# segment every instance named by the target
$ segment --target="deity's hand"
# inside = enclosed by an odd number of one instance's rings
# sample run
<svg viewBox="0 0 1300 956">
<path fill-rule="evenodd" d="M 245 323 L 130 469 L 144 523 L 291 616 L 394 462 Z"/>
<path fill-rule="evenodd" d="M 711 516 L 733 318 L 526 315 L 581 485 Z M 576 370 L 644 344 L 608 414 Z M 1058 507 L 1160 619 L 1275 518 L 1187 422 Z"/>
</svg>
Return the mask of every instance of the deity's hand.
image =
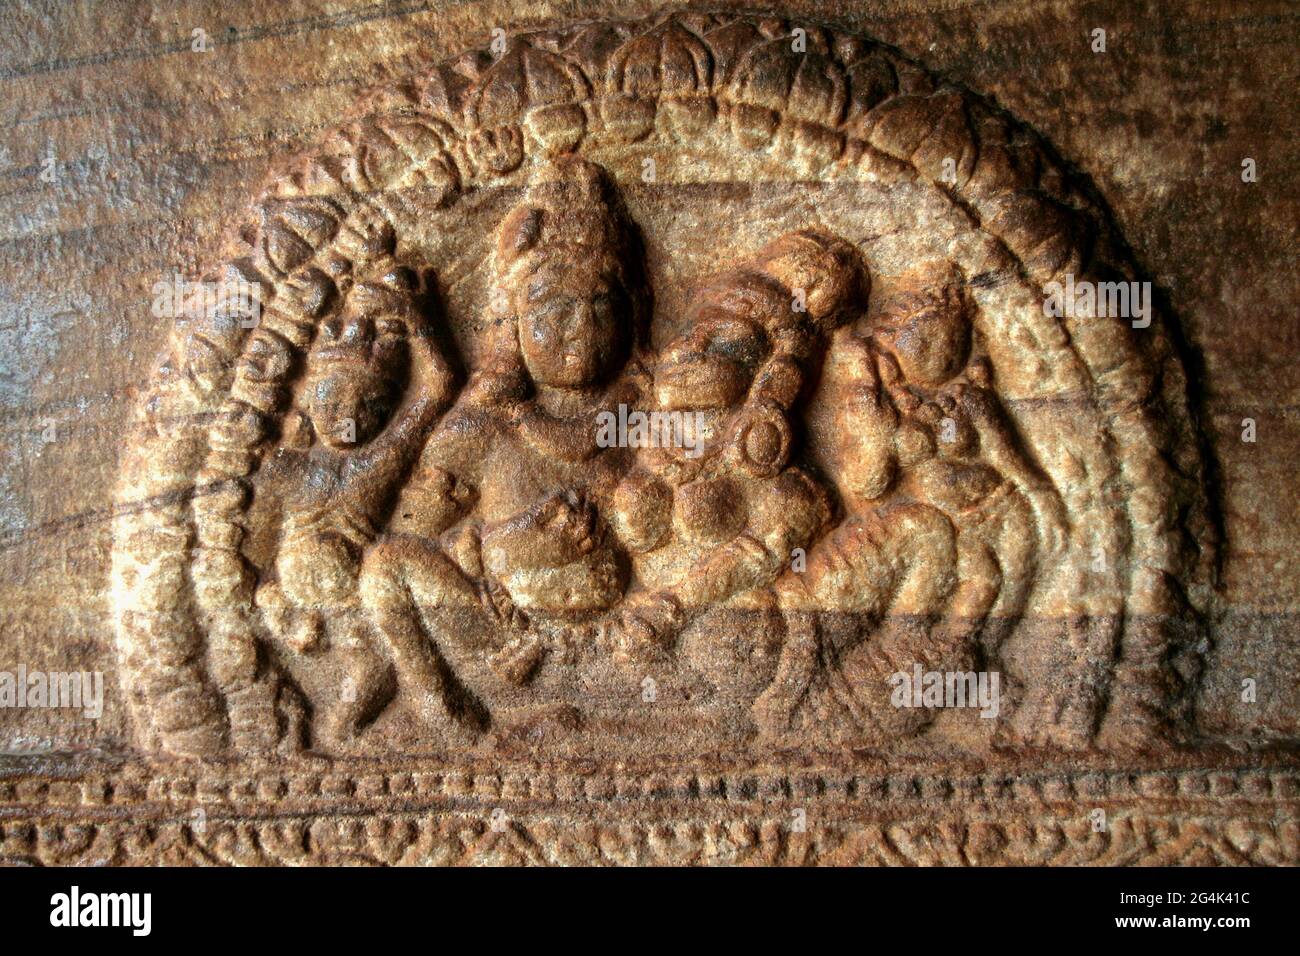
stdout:
<svg viewBox="0 0 1300 956">
<path fill-rule="evenodd" d="M 299 271 L 288 277 L 279 290 L 279 306 L 299 315 L 314 319 L 321 317 L 335 297 L 336 285 L 326 274 L 318 269 L 313 268 Z"/>
<path fill-rule="evenodd" d="M 446 470 L 433 466 L 418 466 L 407 481 L 401 492 L 390 520 L 390 530 L 399 533 L 412 534 L 432 539 L 439 535 L 469 511 L 475 499 L 474 490 Z"/>
<path fill-rule="evenodd" d="M 527 512 L 488 531 L 483 538 L 484 564 L 495 573 L 504 576 L 516 570 L 531 568 L 557 568 L 580 561 L 594 550 L 599 538 L 598 518 L 594 507 L 575 491 L 553 493 Z"/>
<path fill-rule="evenodd" d="M 874 501 L 886 493 L 896 479 L 901 456 L 913 456 L 907 447 L 908 431 L 899 429 L 899 417 L 887 391 L 882 374 L 878 374 L 875 358 L 867 341 L 851 333 L 837 340 L 841 362 L 847 371 L 846 380 L 851 383 L 835 416 L 837 441 L 842 457 L 841 467 L 845 486 L 861 502 Z"/>
<path fill-rule="evenodd" d="M 847 329 L 837 335 L 834 341 L 837 362 L 843 366 L 845 376 L 859 387 L 876 391 L 882 386 L 869 340 Z"/>
<path fill-rule="evenodd" d="M 554 535 L 556 565 L 564 565 L 580 559 L 590 553 L 595 547 L 598 535 L 598 517 L 595 507 L 579 493 L 566 492 L 551 496 L 545 501 L 539 515 L 539 524 L 548 537 Z"/>
<path fill-rule="evenodd" d="M 897 414 L 888 396 L 888 379 L 898 375 L 891 362 L 885 361 L 883 369 L 878 368 L 876 358 L 867 339 L 855 334 L 846 334 L 836 339 L 837 361 L 842 368 L 842 375 L 851 385 L 847 405 L 851 410 L 855 427 L 864 428 L 874 433 L 892 433 L 897 423 Z"/>
</svg>

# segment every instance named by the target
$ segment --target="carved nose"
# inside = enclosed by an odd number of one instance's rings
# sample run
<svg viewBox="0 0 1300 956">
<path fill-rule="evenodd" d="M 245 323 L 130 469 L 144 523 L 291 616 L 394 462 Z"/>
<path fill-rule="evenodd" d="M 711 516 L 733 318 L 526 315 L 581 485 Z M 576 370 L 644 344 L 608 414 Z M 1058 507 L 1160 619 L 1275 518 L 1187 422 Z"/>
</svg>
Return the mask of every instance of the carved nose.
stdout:
<svg viewBox="0 0 1300 956">
<path fill-rule="evenodd" d="M 593 328 L 594 322 L 593 311 L 589 303 L 580 303 L 575 306 L 570 319 L 570 332 L 575 335 L 588 333 Z"/>
</svg>

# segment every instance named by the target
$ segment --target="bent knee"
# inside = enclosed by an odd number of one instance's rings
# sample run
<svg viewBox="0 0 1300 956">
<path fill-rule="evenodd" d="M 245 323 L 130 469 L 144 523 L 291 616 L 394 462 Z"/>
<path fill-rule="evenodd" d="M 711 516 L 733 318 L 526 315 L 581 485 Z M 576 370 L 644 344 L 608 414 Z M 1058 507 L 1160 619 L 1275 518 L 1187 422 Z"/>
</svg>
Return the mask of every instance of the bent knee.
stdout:
<svg viewBox="0 0 1300 956">
<path fill-rule="evenodd" d="M 397 603 L 408 603 L 412 600 L 422 605 L 463 604 L 474 599 L 473 588 L 449 557 L 433 542 L 419 538 L 393 537 L 377 542 L 367 554 L 361 573 L 362 602 L 372 609 L 390 607 Z"/>
</svg>

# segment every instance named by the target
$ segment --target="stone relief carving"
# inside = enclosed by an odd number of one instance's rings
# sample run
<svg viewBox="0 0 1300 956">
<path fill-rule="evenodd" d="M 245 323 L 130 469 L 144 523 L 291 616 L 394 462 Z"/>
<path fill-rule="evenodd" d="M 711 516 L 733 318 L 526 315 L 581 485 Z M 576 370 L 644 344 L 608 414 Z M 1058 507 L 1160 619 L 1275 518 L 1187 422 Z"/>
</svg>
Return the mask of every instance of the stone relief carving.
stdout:
<svg viewBox="0 0 1300 956">
<path fill-rule="evenodd" d="M 83 781 L 33 778 L 19 785 L 0 781 L 0 799 L 36 817 L 45 806 L 58 807 L 59 818 L 6 823 L 0 830 L 0 860 L 53 865 L 711 865 L 974 865 L 1294 865 L 1300 857 L 1300 829 L 1293 816 L 1278 818 L 1277 807 L 1297 797 L 1297 774 L 1288 768 L 1150 773 L 1086 771 L 1046 775 L 950 774 L 941 778 L 872 772 L 849 774 L 820 766 L 787 775 L 755 771 L 690 774 L 560 773 L 541 765 L 504 772 L 480 766 L 449 772 L 445 766 L 352 774 L 257 765 L 190 773 L 136 767 L 110 777 L 89 774 Z M 1099 833 L 1078 806 L 1105 807 L 1114 824 Z M 791 810 L 813 806 L 806 832 L 790 828 Z M 206 825 L 195 826 L 191 808 L 197 803 L 206 809 Z M 1180 801 L 1174 813 L 1151 802 L 1153 797 Z M 492 826 L 493 812 L 508 815 L 508 826 Z M 658 799 L 676 809 L 656 814 Z"/>
<path fill-rule="evenodd" d="M 1041 287 L 1062 277 L 1128 281 L 1135 274 L 1100 203 L 1027 128 L 972 94 L 940 82 L 890 48 L 831 30 L 810 30 L 806 52 L 792 50 L 788 23 L 745 16 L 684 14 L 643 22 L 603 22 L 516 36 L 501 57 L 473 53 L 372 93 L 356 117 L 272 174 L 224 269 L 262 290 L 256 322 L 234 309 L 177 324 L 124 463 L 115 536 L 113 587 L 121 668 L 142 751 L 161 757 L 405 751 L 554 754 L 599 742 L 677 756 L 953 745 L 971 748 L 1156 748 L 1192 738 L 1201 614 L 1214 545 L 1183 375 L 1160 316 L 1140 330 L 1122 319 L 1046 315 Z M 652 214 L 657 181 L 825 183 L 839 190 L 740 226 L 746 242 L 712 256 L 667 244 L 682 228 Z M 1004 682 L 1000 720 L 894 704 L 892 676 L 921 671 L 998 673 Z M 601 441 L 601 426 L 635 411 L 647 425 L 639 440 Z M 703 240 L 729 241 L 717 221 L 697 224 Z"/>
</svg>

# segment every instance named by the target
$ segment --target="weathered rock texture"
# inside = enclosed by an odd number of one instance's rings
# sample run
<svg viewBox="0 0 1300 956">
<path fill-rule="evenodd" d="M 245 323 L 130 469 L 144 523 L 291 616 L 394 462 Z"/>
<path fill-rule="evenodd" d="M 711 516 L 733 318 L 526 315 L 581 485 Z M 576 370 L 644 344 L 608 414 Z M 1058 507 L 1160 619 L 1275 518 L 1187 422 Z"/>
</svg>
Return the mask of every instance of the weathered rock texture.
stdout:
<svg viewBox="0 0 1300 956">
<path fill-rule="evenodd" d="M 167 13 L 16 9 L 5 56 L 7 192 L 4 526 L 7 591 L 0 667 L 16 676 L 103 672 L 103 715 L 23 703 L 5 709 L 0 856 L 48 862 L 1295 862 L 1298 856 L 1295 524 L 1291 267 L 1296 193 L 1288 178 L 1295 14 L 1262 4 L 1254 13 L 1054 5 L 947 10 L 920 3 L 851 9 L 706 10 L 592 4 L 511 14 L 489 5 L 236 12 L 226 5 Z M 971 674 L 981 706 L 899 706 L 913 674 Z M 1141 309 L 1044 309 L 1051 288 L 1154 289 Z M 172 296 L 174 275 L 221 286 L 215 303 Z M 644 410 L 664 427 L 639 443 L 625 425 Z"/>
</svg>

